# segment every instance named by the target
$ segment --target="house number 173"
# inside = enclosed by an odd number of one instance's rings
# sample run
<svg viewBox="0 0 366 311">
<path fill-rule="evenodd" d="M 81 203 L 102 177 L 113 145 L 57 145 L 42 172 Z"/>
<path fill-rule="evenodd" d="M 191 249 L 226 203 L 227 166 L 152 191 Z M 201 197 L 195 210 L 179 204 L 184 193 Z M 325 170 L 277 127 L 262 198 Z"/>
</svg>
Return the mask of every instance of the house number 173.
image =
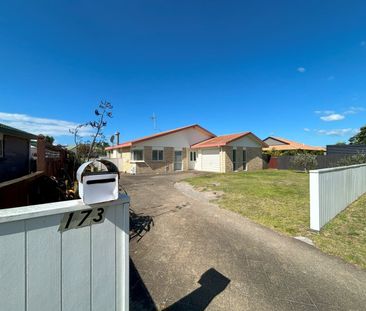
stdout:
<svg viewBox="0 0 366 311">
<path fill-rule="evenodd" d="M 100 207 L 98 208 L 88 209 L 84 210 L 67 213 L 65 213 L 62 219 L 59 227 L 59 231 L 67 231 L 65 230 L 75 229 L 94 224 L 102 223 L 105 218 L 105 209 Z"/>
</svg>

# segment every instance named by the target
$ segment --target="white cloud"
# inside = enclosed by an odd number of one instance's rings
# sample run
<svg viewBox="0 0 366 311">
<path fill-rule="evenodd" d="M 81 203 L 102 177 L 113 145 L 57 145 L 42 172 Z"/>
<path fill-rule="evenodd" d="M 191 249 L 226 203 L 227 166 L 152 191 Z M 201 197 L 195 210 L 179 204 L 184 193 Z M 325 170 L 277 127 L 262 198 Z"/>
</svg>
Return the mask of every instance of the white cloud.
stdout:
<svg viewBox="0 0 366 311">
<path fill-rule="evenodd" d="M 354 114 L 365 111 L 366 109 L 363 107 L 356 107 L 352 106 L 348 108 L 349 109 L 345 111 L 344 114 Z"/>
<path fill-rule="evenodd" d="M 356 129 L 349 128 L 345 128 L 343 129 L 339 129 L 321 130 L 315 130 L 318 134 L 322 135 L 331 136 L 348 136 L 352 134 L 355 134 L 360 130 Z"/>
<path fill-rule="evenodd" d="M 313 112 L 316 114 L 322 114 L 326 115 L 333 114 L 336 112 L 332 110 L 318 110 Z"/>
<path fill-rule="evenodd" d="M 343 120 L 345 117 L 345 116 L 340 114 L 334 113 L 335 114 L 331 114 L 324 116 L 320 117 L 320 119 L 327 122 Z"/>
<path fill-rule="evenodd" d="M 69 136 L 73 135 L 68 130 L 74 128 L 78 125 L 73 122 L 61 120 L 35 117 L 24 114 L 8 113 L 0 112 L 0 122 L 12 127 L 32 133 L 37 135 L 39 134 L 55 136 Z M 90 127 L 84 127 L 80 129 L 80 136 L 90 136 L 92 133 Z"/>
<path fill-rule="evenodd" d="M 307 70 L 303 67 L 298 67 L 297 70 L 298 72 L 303 73 Z"/>
<path fill-rule="evenodd" d="M 312 131 L 308 128 L 307 128 L 302 129 L 306 132 L 309 132 Z"/>
</svg>

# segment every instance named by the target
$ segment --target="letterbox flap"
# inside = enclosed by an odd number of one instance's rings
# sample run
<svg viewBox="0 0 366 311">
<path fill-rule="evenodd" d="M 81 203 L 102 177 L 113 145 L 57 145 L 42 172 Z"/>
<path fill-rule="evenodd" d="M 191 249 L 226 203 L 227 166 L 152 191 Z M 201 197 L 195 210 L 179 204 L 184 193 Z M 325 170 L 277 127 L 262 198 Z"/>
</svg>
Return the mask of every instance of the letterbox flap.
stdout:
<svg viewBox="0 0 366 311">
<path fill-rule="evenodd" d="M 82 182 L 82 178 L 84 174 L 84 170 L 93 163 L 95 162 L 99 162 L 106 166 L 106 169 L 107 167 L 109 173 L 115 173 L 119 174 L 118 168 L 117 167 L 113 162 L 103 159 L 96 159 L 98 160 L 94 160 L 83 163 L 78 169 L 77 172 L 77 178 L 78 182 Z"/>
</svg>

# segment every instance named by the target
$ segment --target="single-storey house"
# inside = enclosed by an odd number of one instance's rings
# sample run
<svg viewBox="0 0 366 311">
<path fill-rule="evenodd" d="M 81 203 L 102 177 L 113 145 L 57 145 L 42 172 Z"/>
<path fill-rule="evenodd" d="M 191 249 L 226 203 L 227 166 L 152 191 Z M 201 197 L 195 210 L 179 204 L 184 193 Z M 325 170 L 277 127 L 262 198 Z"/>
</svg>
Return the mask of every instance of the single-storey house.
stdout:
<svg viewBox="0 0 366 311">
<path fill-rule="evenodd" d="M 325 148 L 322 147 L 312 146 L 297 142 L 283 138 L 279 137 L 270 136 L 263 140 L 263 141 L 269 146 L 262 149 L 265 151 L 286 151 L 295 150 L 308 151 L 325 152 Z"/>
<path fill-rule="evenodd" d="M 29 174 L 31 171 L 31 146 L 30 141 L 33 139 L 37 139 L 37 136 L 6 125 L 0 123 L 0 182 L 6 181 L 20 177 Z"/>
<path fill-rule="evenodd" d="M 225 172 L 245 170 L 254 170 L 263 168 L 262 155 L 262 148 L 268 146 L 251 132 L 246 132 L 221 136 L 217 136 L 199 125 L 195 124 L 137 139 L 113 146 L 105 148 L 107 152 L 107 156 L 112 159 L 121 159 L 120 171 L 133 174 L 157 172 L 166 172 L 196 170 L 200 171 L 217 172 Z"/>
</svg>

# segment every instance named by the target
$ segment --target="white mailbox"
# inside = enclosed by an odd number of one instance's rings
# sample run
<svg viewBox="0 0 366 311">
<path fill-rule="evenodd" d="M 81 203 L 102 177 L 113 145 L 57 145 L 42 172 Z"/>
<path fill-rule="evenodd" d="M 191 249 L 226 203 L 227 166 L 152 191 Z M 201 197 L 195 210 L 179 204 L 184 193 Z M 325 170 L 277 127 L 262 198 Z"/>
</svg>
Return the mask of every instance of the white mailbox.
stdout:
<svg viewBox="0 0 366 311">
<path fill-rule="evenodd" d="M 119 174 L 118 169 L 112 162 L 103 159 L 99 160 L 90 161 L 85 163 L 80 166 L 77 172 L 77 177 L 79 188 L 79 195 L 82 200 L 84 204 L 92 204 L 117 200 L 118 198 L 119 186 L 118 188 Z M 93 166 L 91 165 L 96 162 L 101 162 L 109 171 L 104 171 L 94 172 L 88 171 L 87 168 Z"/>
</svg>

